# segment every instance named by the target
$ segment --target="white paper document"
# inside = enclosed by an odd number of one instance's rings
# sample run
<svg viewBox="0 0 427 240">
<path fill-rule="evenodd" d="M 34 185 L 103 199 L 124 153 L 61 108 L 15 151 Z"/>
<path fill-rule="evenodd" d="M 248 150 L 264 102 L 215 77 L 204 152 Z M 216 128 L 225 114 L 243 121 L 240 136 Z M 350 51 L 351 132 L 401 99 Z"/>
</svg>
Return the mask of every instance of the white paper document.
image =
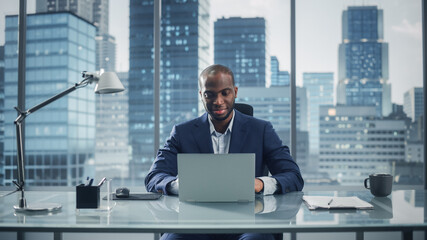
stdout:
<svg viewBox="0 0 427 240">
<path fill-rule="evenodd" d="M 303 196 L 303 200 L 307 206 L 310 210 L 321 209 L 362 209 L 364 210 L 369 209 L 373 209 L 373 205 L 369 204 L 368 202 L 364 201 L 359 198 L 355 196 L 349 197 L 342 197 L 320 196 Z"/>
</svg>

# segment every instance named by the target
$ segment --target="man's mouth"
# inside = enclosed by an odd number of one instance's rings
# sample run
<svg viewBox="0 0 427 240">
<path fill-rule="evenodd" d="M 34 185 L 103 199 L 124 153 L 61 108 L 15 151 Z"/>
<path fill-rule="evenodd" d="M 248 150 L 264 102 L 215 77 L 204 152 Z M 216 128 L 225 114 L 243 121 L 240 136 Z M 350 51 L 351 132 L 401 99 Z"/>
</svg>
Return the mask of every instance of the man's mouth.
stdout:
<svg viewBox="0 0 427 240">
<path fill-rule="evenodd" d="M 214 111 L 213 110 L 214 114 L 218 115 L 222 115 L 222 114 L 226 113 L 226 109 L 223 109 L 219 110 L 215 110 Z"/>
</svg>

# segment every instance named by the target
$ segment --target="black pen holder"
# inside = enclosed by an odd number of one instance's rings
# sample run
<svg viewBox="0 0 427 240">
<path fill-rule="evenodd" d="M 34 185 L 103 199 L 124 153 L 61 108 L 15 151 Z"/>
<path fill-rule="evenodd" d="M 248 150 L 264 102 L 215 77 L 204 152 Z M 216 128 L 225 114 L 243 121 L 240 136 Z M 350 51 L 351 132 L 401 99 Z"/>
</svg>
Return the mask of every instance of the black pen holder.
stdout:
<svg viewBox="0 0 427 240">
<path fill-rule="evenodd" d="M 83 184 L 76 186 L 76 208 L 78 209 L 93 208 L 98 208 L 100 205 L 100 187 L 98 186 L 87 186 Z"/>
</svg>

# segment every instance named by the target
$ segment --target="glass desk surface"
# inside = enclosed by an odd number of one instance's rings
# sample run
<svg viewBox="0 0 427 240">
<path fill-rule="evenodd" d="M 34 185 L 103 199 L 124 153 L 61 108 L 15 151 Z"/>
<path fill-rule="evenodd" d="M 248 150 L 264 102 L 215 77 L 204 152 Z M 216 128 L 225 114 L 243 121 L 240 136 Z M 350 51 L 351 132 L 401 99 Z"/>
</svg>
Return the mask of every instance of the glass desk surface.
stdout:
<svg viewBox="0 0 427 240">
<path fill-rule="evenodd" d="M 26 191 L 27 203 L 46 202 L 54 202 L 62 204 L 62 209 L 58 212 L 46 214 L 32 214 L 15 212 L 13 205 L 17 205 L 19 194 L 15 193 L 8 196 L 0 197 L 0 231 L 16 231 L 87 232 L 176 232 L 199 233 L 279 232 L 353 231 L 398 230 L 426 230 L 426 204 L 427 198 L 425 190 L 401 190 L 395 191 L 389 196 L 385 198 L 375 198 L 367 191 L 326 191 L 294 192 L 283 195 L 257 196 L 255 202 L 247 203 L 193 203 L 179 202 L 178 197 L 170 196 L 162 196 L 159 200 L 145 201 L 115 201 L 116 205 L 109 211 L 76 211 L 75 192 Z M 374 210 L 321 210 L 309 211 L 301 199 L 304 194 L 309 195 L 334 196 L 356 196 L 374 205 Z M 0 191 L 1 195 L 8 193 Z"/>
</svg>

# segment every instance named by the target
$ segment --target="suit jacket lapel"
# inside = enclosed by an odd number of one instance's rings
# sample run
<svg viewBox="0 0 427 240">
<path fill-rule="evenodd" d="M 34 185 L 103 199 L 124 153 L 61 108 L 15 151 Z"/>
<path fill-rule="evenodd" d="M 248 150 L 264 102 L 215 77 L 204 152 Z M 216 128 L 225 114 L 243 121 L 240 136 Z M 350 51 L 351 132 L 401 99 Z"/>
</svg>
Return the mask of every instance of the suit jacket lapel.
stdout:
<svg viewBox="0 0 427 240">
<path fill-rule="evenodd" d="M 193 135 L 200 153 L 213 153 L 212 140 L 210 135 L 209 124 L 207 117 L 207 112 L 200 117 L 199 118 L 194 125 L 196 126 L 193 130 Z"/>
<path fill-rule="evenodd" d="M 230 145 L 229 149 L 229 153 L 241 153 L 244 145 L 244 140 L 245 140 L 248 133 L 248 128 L 244 125 L 246 125 L 247 119 L 244 115 L 236 110 L 235 111 L 235 116 L 233 125 L 232 130 Z"/>
</svg>

